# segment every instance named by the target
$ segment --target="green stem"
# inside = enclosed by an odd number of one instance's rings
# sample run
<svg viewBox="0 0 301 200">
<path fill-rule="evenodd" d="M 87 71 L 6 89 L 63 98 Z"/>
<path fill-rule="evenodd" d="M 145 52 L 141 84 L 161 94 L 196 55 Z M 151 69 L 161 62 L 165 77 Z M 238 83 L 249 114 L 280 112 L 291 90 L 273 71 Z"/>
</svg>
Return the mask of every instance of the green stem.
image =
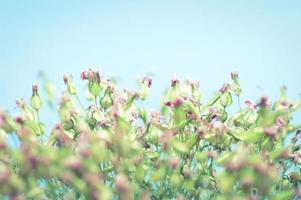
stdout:
<svg viewBox="0 0 301 200">
<path fill-rule="evenodd" d="M 83 112 L 87 115 L 87 113 L 85 109 L 78 96 L 76 94 L 75 97 Z"/>
<path fill-rule="evenodd" d="M 242 115 L 242 109 L 240 100 L 240 96 L 238 94 L 237 99 L 238 97 L 238 102 L 241 115 Z M 246 131 L 247 130 L 245 118 L 244 120 L 244 116 L 242 117 L 243 123 L 243 127 Z"/>
<path fill-rule="evenodd" d="M 38 109 L 35 109 L 37 117 L 38 128 L 41 135 L 40 136 L 40 141 L 43 142 L 42 133 L 41 134 L 42 131 L 40 125 L 41 124 L 39 114 Z"/>
<path fill-rule="evenodd" d="M 95 96 L 95 104 L 97 107 L 97 96 Z"/>
</svg>

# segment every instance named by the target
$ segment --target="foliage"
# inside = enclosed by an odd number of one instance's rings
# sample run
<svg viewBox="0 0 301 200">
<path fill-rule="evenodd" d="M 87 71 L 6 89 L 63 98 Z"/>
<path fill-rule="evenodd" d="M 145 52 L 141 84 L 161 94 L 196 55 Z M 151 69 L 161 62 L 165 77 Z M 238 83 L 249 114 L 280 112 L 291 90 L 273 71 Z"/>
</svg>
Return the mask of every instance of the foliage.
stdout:
<svg viewBox="0 0 301 200">
<path fill-rule="evenodd" d="M 287 100 L 284 87 L 278 101 L 272 103 L 264 96 L 255 104 L 247 100 L 245 108 L 241 108 L 239 98 L 241 91 L 237 73 L 231 73 L 231 82 L 226 84 L 206 103 L 202 103 L 198 82 L 190 81 L 183 83 L 176 79 L 171 80 L 171 84 L 163 96 L 160 111 L 153 111 L 137 106 L 137 102 L 146 100 L 153 81 L 148 76 L 140 80 L 138 92 L 127 90 L 122 91 L 118 89 L 114 80 L 105 80 L 98 71 L 89 70 L 82 73 L 81 78 L 87 85 L 87 97 L 89 105 L 86 109 L 80 101 L 77 88 L 69 74 L 64 76 L 65 89 L 56 108 L 53 102 L 53 87 L 43 74 L 48 105 L 58 110 L 59 122 L 51 128 L 46 128 L 39 118 L 39 113 L 43 103 L 40 97 L 37 85 L 33 86 L 32 98 L 29 105 L 22 98 L 16 101 L 21 114 L 14 118 L 2 110 L 0 114 L 0 198 L 15 199 L 169 199 L 284 199 L 301 198 L 300 184 L 301 176 L 301 150 L 298 142 L 301 135 L 300 124 L 291 124 L 292 114 L 301 107 L 301 98 L 294 102 Z M 20 142 L 20 148 L 11 148 L 6 139 L 9 134 L 16 134 Z M 228 110 L 233 102 L 238 102 L 239 110 L 231 115 Z"/>
</svg>

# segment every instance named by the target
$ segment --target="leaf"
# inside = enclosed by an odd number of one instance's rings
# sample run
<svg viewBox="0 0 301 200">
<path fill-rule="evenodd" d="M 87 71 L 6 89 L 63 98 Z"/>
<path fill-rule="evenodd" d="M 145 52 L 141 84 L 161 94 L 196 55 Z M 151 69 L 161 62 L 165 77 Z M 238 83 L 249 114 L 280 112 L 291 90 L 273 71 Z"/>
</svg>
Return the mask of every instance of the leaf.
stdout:
<svg viewBox="0 0 301 200">
<path fill-rule="evenodd" d="M 197 142 L 198 136 L 195 134 L 191 135 L 189 135 L 185 142 L 185 143 L 190 150 Z"/>
<path fill-rule="evenodd" d="M 178 129 L 183 128 L 183 127 L 186 123 L 187 122 L 186 113 L 184 109 L 183 105 L 179 105 L 181 106 L 176 107 L 174 112 L 173 115 L 173 127 Z"/>
<path fill-rule="evenodd" d="M 220 164 L 224 164 L 231 159 L 232 155 L 231 152 L 226 152 L 224 153 L 216 159 L 216 163 Z"/>
<path fill-rule="evenodd" d="M 264 137 L 263 130 L 262 128 L 255 128 L 255 129 L 248 131 L 247 132 L 242 129 L 238 129 L 232 130 L 230 128 L 228 134 L 235 138 L 235 139 L 243 141 L 247 143 L 255 143 L 260 141 Z"/>
<path fill-rule="evenodd" d="M 126 134 L 128 133 L 130 129 L 130 125 L 129 122 L 128 122 L 122 117 L 118 117 L 116 121 L 117 129 L 117 130 L 122 132 L 122 133 Z"/>
<path fill-rule="evenodd" d="M 216 103 L 220 98 L 220 94 L 215 94 L 217 95 L 213 95 L 215 96 L 211 98 L 208 102 L 206 106 L 206 107 L 210 107 Z"/>
<path fill-rule="evenodd" d="M 32 122 L 27 120 L 24 124 L 25 126 L 26 127 L 34 134 L 38 136 L 42 136 L 40 135 L 44 134 L 45 128 L 44 124 L 36 122 Z"/>
<path fill-rule="evenodd" d="M 151 180 L 154 182 L 158 181 L 164 178 L 165 177 L 166 171 L 165 167 L 160 167 L 158 170 L 154 171 L 151 177 Z"/>
<path fill-rule="evenodd" d="M 177 151 L 181 153 L 186 153 L 190 150 L 189 149 L 186 143 L 181 142 L 175 138 L 172 138 L 170 141 L 171 146 Z"/>
</svg>

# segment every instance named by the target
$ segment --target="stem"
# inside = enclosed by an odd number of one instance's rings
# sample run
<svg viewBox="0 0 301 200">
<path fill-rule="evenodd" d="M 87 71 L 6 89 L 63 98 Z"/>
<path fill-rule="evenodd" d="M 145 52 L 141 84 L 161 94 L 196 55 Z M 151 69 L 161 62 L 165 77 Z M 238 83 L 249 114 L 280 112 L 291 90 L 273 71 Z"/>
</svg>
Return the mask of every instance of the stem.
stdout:
<svg viewBox="0 0 301 200">
<path fill-rule="evenodd" d="M 41 135 L 40 136 L 40 141 L 43 142 L 42 134 L 41 131 L 42 131 L 40 125 L 41 122 L 40 121 L 39 112 L 38 114 L 38 109 L 35 109 L 37 117 L 38 128 Z"/>
<path fill-rule="evenodd" d="M 87 113 L 85 109 L 78 96 L 76 94 L 75 97 L 78 103 L 85 114 L 87 115 Z"/>
<path fill-rule="evenodd" d="M 95 96 L 95 104 L 97 107 L 97 96 Z"/>
<path fill-rule="evenodd" d="M 242 113 L 242 109 L 240 100 L 240 96 L 238 95 L 237 97 L 240 111 L 241 115 Z M 243 127 L 246 131 L 247 130 L 245 118 L 244 120 L 244 117 L 242 117 L 243 123 Z"/>
<path fill-rule="evenodd" d="M 241 104 L 239 95 L 237 96 L 238 100 L 238 101 L 240 112 L 242 112 Z"/>
</svg>

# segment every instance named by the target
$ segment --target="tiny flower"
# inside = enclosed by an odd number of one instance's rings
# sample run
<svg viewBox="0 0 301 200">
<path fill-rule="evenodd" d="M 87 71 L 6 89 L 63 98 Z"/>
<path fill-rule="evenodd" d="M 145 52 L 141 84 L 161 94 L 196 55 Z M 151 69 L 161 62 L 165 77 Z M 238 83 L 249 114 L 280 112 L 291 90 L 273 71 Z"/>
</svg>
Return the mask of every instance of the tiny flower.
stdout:
<svg viewBox="0 0 301 200">
<path fill-rule="evenodd" d="M 269 107 L 270 104 L 267 96 L 263 96 L 263 98 L 262 96 L 258 104 L 257 105 L 257 106 L 261 106 L 261 107 L 265 108 Z"/>
<path fill-rule="evenodd" d="M 96 80 L 99 85 L 101 80 L 99 71 L 95 71 Z"/>
<path fill-rule="evenodd" d="M 280 117 L 278 117 L 276 121 L 276 125 L 278 128 L 282 128 L 284 125 L 284 120 Z"/>
<path fill-rule="evenodd" d="M 148 77 L 144 77 L 142 80 L 142 83 L 147 85 L 149 89 L 151 87 L 152 83 L 152 79 Z"/>
<path fill-rule="evenodd" d="M 174 156 L 173 156 L 169 158 L 168 161 L 168 165 L 171 169 L 175 169 L 179 166 L 180 160 L 178 157 Z"/>
<path fill-rule="evenodd" d="M 175 87 L 179 84 L 179 80 L 177 78 L 173 78 L 171 81 L 171 87 Z"/>
<path fill-rule="evenodd" d="M 24 98 L 18 98 L 17 97 L 16 102 L 17 107 L 22 108 L 24 108 L 25 104 L 25 102 Z"/>
<path fill-rule="evenodd" d="M 171 107 L 172 105 L 173 104 L 169 101 L 166 101 L 165 103 L 164 101 L 164 105 L 168 107 Z"/>
<path fill-rule="evenodd" d="M 236 80 L 240 77 L 239 76 L 238 72 L 232 72 L 231 74 L 231 78 L 232 80 Z"/>
<path fill-rule="evenodd" d="M 115 183 L 117 190 L 121 192 L 125 192 L 128 191 L 129 185 L 129 184 L 128 180 L 126 176 L 121 174 L 118 174 L 115 179 Z"/>
<path fill-rule="evenodd" d="M 224 93 L 228 90 L 229 86 L 228 84 L 224 84 L 219 90 L 220 93 Z"/>
<path fill-rule="evenodd" d="M 253 104 L 250 100 L 246 100 L 245 103 L 249 109 L 254 110 L 256 109 L 256 105 Z"/>
<path fill-rule="evenodd" d="M 268 127 L 264 129 L 264 134 L 268 137 L 273 138 L 271 139 L 275 139 L 277 134 L 277 129 L 276 129 L 272 127 Z"/>
<path fill-rule="evenodd" d="M 87 80 L 88 79 L 89 73 L 87 71 L 83 71 L 81 74 L 81 79 L 83 80 Z"/>
<path fill-rule="evenodd" d="M 35 84 L 33 84 L 32 87 L 32 95 L 37 95 L 38 93 L 38 86 Z"/>
<path fill-rule="evenodd" d="M 69 79 L 67 75 L 65 75 L 64 74 L 63 79 L 64 82 L 67 86 Z"/>
<path fill-rule="evenodd" d="M 182 105 L 183 103 L 183 102 L 182 98 L 178 97 L 177 96 L 173 102 L 173 106 L 176 108 Z"/>
<path fill-rule="evenodd" d="M 18 115 L 15 119 L 15 122 L 19 124 L 23 124 L 24 122 L 24 121 L 23 117 L 19 116 Z"/>
</svg>

